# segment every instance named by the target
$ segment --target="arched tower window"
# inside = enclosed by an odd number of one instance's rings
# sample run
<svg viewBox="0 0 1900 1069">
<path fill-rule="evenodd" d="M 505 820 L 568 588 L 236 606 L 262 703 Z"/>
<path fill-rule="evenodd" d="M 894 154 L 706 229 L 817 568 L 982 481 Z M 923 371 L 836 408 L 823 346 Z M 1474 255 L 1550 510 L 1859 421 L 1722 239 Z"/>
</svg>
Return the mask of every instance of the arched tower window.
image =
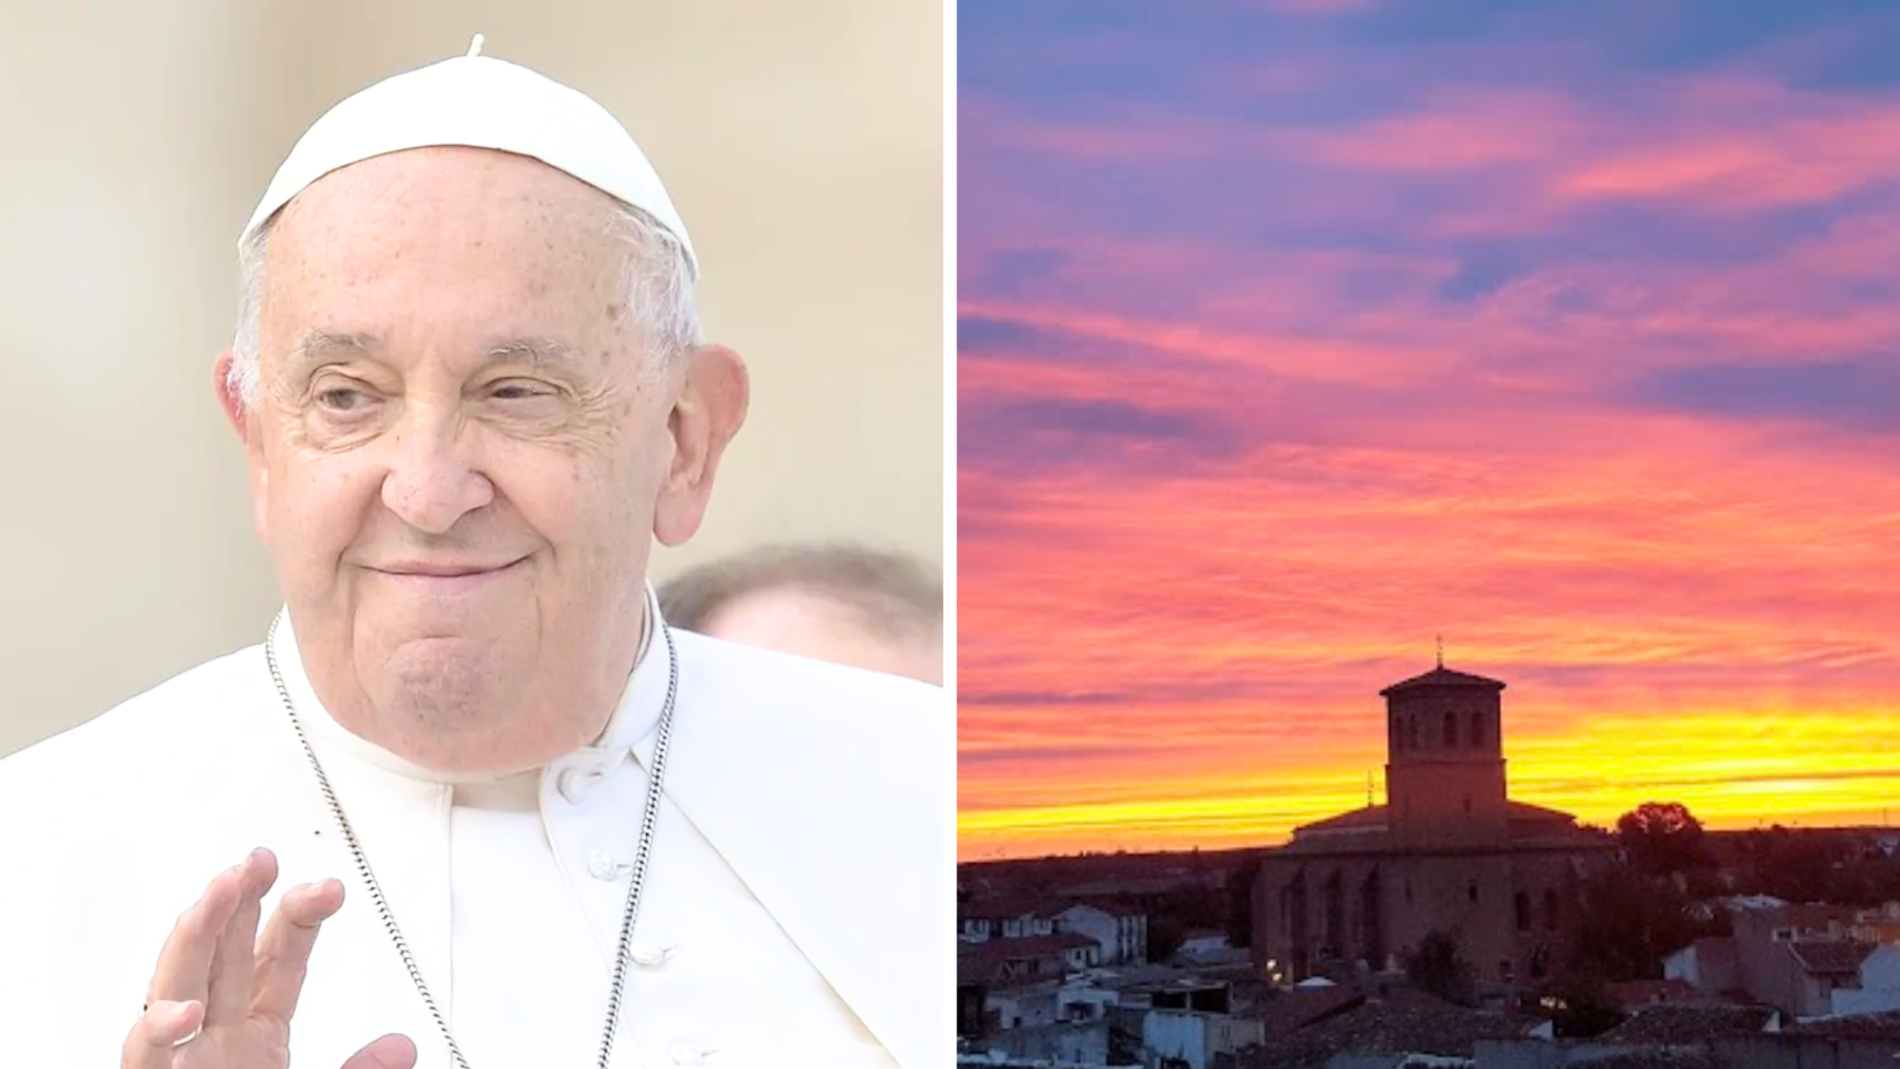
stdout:
<svg viewBox="0 0 1900 1069">
<path fill-rule="evenodd" d="M 1482 748 L 1484 744 L 1484 734 L 1483 713 L 1474 709 L 1470 715 L 1470 733 L 1471 746 L 1475 749 Z"/>
<path fill-rule="evenodd" d="M 1457 721 L 1455 713 L 1447 712 L 1444 717 L 1444 745 L 1448 748 L 1455 748 L 1457 744 Z"/>
<path fill-rule="evenodd" d="M 1419 746 L 1419 722 L 1416 716 L 1408 716 L 1406 720 L 1407 732 L 1407 743 L 1408 749 L 1416 750 Z"/>
<path fill-rule="evenodd" d="M 1517 931 L 1522 932 L 1529 932 L 1532 928 L 1531 900 L 1528 892 L 1520 890 L 1516 893 L 1514 901 Z"/>
</svg>

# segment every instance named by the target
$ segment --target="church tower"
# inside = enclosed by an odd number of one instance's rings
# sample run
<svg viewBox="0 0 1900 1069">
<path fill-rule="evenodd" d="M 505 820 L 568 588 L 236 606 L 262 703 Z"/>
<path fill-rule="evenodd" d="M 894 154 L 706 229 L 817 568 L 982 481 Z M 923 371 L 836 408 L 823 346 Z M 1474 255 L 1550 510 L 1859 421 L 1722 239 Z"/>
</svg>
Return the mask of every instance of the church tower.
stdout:
<svg viewBox="0 0 1900 1069">
<path fill-rule="evenodd" d="M 1442 653 L 1435 670 L 1384 688 L 1388 716 L 1387 819 L 1395 846 L 1439 847 L 1502 844 L 1507 841 L 1509 812 L 1501 740 L 1501 682 L 1444 668 Z"/>
</svg>

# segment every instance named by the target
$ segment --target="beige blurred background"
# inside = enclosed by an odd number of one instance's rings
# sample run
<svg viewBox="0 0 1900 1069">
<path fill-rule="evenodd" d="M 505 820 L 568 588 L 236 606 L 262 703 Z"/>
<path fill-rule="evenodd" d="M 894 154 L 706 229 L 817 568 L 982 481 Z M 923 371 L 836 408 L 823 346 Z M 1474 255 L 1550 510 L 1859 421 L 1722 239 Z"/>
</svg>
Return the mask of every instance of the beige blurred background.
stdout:
<svg viewBox="0 0 1900 1069">
<path fill-rule="evenodd" d="M 210 657 L 258 642 L 278 602 L 267 559 L 251 530 L 241 453 L 213 398 L 211 362 L 230 337 L 235 315 L 235 238 L 294 139 L 331 104 L 382 77 L 465 51 L 474 32 L 486 34 L 485 54 L 522 63 L 595 96 L 630 128 L 666 180 L 704 261 L 703 311 L 709 335 L 746 355 L 754 376 L 753 414 L 723 467 L 709 524 L 686 549 L 661 552 L 658 574 L 763 540 L 844 537 L 943 559 L 942 5 L 884 0 L 454 3 L 443 0 L 81 0 L 57 4 L 0 2 L 0 453 L 9 484 L 0 493 L 0 556 L 9 571 L 0 599 L 0 755 L 78 723 Z"/>
</svg>

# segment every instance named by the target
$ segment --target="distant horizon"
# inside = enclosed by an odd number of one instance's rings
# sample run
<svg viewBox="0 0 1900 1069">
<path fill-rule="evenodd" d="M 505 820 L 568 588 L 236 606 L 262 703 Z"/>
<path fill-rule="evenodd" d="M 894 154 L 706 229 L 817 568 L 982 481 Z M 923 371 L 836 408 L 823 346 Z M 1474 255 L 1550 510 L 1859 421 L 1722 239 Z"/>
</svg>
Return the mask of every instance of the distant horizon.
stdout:
<svg viewBox="0 0 1900 1069">
<path fill-rule="evenodd" d="M 1077 856 L 1075 850 L 1140 853 L 1278 846 L 1288 842 L 1295 827 L 1367 807 L 1365 772 L 1372 772 L 1372 805 L 1386 804 L 1384 704 L 1371 687 L 1365 731 L 1356 743 L 1374 748 L 1379 760 L 1363 765 L 1356 785 L 1342 773 L 1327 785 L 1317 773 L 1301 783 L 1298 807 L 1227 795 L 1211 806 L 1205 792 L 1187 791 L 1178 796 L 959 813 L 958 861 Z M 1606 765 L 1593 753 L 1566 777 L 1537 772 L 1539 756 L 1562 752 L 1563 742 L 1544 738 L 1519 746 L 1513 736 L 1513 687 L 1503 678 L 1505 763 L 1508 800 L 1564 811 L 1582 824 L 1610 828 L 1622 814 L 1648 802 L 1683 803 L 1708 831 L 1747 831 L 1779 824 L 1788 828 L 1886 827 L 1899 798 L 1877 792 L 1888 782 L 1900 783 L 1900 768 L 1776 768 L 1753 756 L 1745 769 L 1716 768 L 1700 778 L 1679 775 L 1672 784 L 1631 782 L 1609 786 Z M 1628 749 L 1618 749 L 1623 762 L 1665 759 L 1681 770 L 1695 767 L 1677 752 L 1680 741 L 1657 731 L 1648 717 L 1638 715 L 1599 730 L 1598 738 L 1624 737 Z M 970 854 L 978 845 L 1051 843 L 1114 845 L 1074 845 L 1059 854 Z M 1203 839 L 1187 838 L 1190 829 L 1213 824 L 1229 829 Z M 1492 678 L 1499 674 L 1445 660 L 1443 667 Z M 1860 805 L 1816 806 L 1817 798 L 1862 799 Z M 1115 813 L 1140 813 L 1144 819 L 1116 826 Z M 1692 735 L 1718 735 L 1718 728 L 1710 726 Z M 1779 799 L 1781 805 L 1750 806 L 1765 799 Z M 1403 681 L 1408 675 L 1385 680 L 1380 687 Z"/>
<path fill-rule="evenodd" d="M 1220 853 L 1279 848 L 1291 841 L 1289 837 L 1272 842 L 1187 843 L 1177 846 L 1152 846 L 1140 848 L 1085 848 L 1078 852 L 1015 854 L 972 856 L 958 855 L 958 866 L 996 862 L 1079 859 L 1122 856 L 1133 857 L 1187 854 L 1197 851 Z M 1878 812 L 1871 821 L 1855 819 L 1856 814 L 1848 813 L 1844 822 L 1811 822 L 1803 820 L 1776 819 L 1744 824 L 1712 824 L 1697 817 L 1707 833 L 1738 834 L 1754 831 L 1767 831 L 1778 825 L 1786 830 L 1824 832 L 1828 831 L 1857 832 L 1900 831 L 1890 823 L 1882 823 Z M 1578 820 L 1579 825 L 1614 833 L 1615 820 L 1629 809 L 1624 809 L 1603 820 Z M 1668 803 L 1679 799 L 1658 797 L 1644 800 Z"/>
<path fill-rule="evenodd" d="M 1384 706 L 1376 690 L 1429 670 L 1431 666 L 1370 688 L 1366 730 L 1357 743 L 1374 747 L 1380 760 L 1364 766 L 1355 787 L 1342 777 L 1324 785 L 1317 774 L 1302 784 L 1299 807 L 1229 796 L 1210 806 L 1204 792 L 1187 791 L 1178 796 L 959 813 L 958 862 L 1078 856 L 1077 850 L 1109 854 L 1284 846 L 1296 827 L 1367 807 L 1365 771 L 1372 772 L 1372 806 L 1386 804 Z M 1755 757 L 1746 768 L 1710 772 L 1701 779 L 1677 777 L 1673 787 L 1635 782 L 1606 787 L 1607 772 L 1595 753 L 1569 777 L 1521 773 L 1544 752 L 1561 751 L 1562 743 L 1544 739 L 1519 747 L 1513 740 L 1513 689 L 1509 680 L 1505 681 L 1503 722 L 1508 800 L 1564 811 L 1582 824 L 1612 829 L 1619 816 L 1649 802 L 1683 803 L 1708 831 L 1748 831 L 1779 825 L 1790 828 L 1884 828 L 1900 799 L 1875 792 L 1889 782 L 1900 783 L 1900 768 L 1777 769 Z M 1652 760 L 1662 755 L 1683 770 L 1695 767 L 1676 752 L 1680 741 L 1656 731 L 1649 718 L 1640 715 L 1619 721 L 1613 731 L 1629 742 L 1620 759 L 1635 762 L 1646 748 Z M 1112 845 L 1072 845 L 1063 853 L 970 853 L 978 844 L 1014 849 L 1051 842 Z M 1208 839 L 1185 838 L 1188 829 L 1212 823 L 1229 828 Z M 1446 660 L 1435 665 L 1490 678 L 1497 674 Z M 1861 805 L 1815 806 L 1817 798 L 1862 798 Z M 1145 819 L 1117 826 L 1115 813 L 1140 813 Z M 1781 805 L 1754 809 L 1749 803 L 1779 796 Z"/>
<path fill-rule="evenodd" d="M 1681 800 L 1713 827 L 1877 820 L 1900 790 L 1900 345 L 1900 4 L 1844 0 L 1597 0 L 1585 16 L 1566 0 L 1275 0 L 1203 6 L 1031 0 L 958 9 L 958 856 L 1281 841 L 1293 826 L 1364 805 L 1366 773 L 1384 765 L 1383 686 L 1430 669 L 1442 634 L 1447 666 L 1504 680 L 1504 738 L 1512 797 L 1600 823 L 1648 799 Z"/>
</svg>

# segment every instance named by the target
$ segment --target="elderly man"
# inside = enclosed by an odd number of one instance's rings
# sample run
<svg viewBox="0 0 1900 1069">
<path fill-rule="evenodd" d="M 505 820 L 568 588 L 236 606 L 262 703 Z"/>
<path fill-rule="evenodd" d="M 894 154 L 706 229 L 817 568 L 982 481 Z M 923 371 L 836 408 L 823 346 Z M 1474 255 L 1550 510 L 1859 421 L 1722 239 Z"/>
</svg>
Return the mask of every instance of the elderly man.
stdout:
<svg viewBox="0 0 1900 1069">
<path fill-rule="evenodd" d="M 741 359 L 698 336 L 693 247 L 658 178 L 624 129 L 592 100 L 520 67 L 477 55 L 394 77 L 336 106 L 302 138 L 276 177 L 240 241 L 245 293 L 236 343 L 216 365 L 218 395 L 249 456 L 256 528 L 270 549 L 286 604 L 261 644 L 197 667 L 87 724 L 0 762 L 0 1061 L 9 1066 L 201 1069 L 723 1065 L 926 1066 L 950 1048 L 943 1010 L 947 728 L 940 690 L 671 630 L 644 579 L 651 539 L 679 544 L 699 527 L 722 452 L 741 424 L 749 393 Z"/>
<path fill-rule="evenodd" d="M 664 616 L 677 627 L 736 642 L 855 667 L 905 676 L 940 686 L 943 680 L 943 594 L 941 580 L 918 562 L 900 554 L 849 545 L 788 545 L 761 547 L 697 567 L 660 586 L 659 597 Z"/>
</svg>

